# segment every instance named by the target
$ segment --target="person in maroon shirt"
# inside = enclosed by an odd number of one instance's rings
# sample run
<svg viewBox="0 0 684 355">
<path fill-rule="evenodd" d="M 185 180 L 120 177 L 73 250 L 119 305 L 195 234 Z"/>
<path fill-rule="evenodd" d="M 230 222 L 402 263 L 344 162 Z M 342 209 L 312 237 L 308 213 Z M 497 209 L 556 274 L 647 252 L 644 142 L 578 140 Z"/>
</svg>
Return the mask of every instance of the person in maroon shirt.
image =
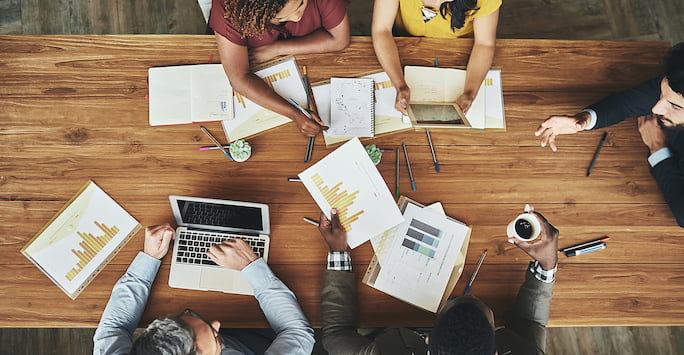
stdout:
<svg viewBox="0 0 684 355">
<path fill-rule="evenodd" d="M 223 68 L 234 90 L 265 108 L 292 119 L 304 136 L 315 136 L 324 128 L 324 124 L 316 114 L 312 113 L 315 122 L 310 120 L 271 88 L 261 79 L 250 71 L 250 63 L 260 63 L 281 55 L 292 55 L 308 53 L 320 53 L 338 51 L 346 48 L 350 40 L 349 22 L 346 9 L 349 2 L 344 0 L 213 0 L 210 18 L 210 26 L 214 30 Z"/>
</svg>

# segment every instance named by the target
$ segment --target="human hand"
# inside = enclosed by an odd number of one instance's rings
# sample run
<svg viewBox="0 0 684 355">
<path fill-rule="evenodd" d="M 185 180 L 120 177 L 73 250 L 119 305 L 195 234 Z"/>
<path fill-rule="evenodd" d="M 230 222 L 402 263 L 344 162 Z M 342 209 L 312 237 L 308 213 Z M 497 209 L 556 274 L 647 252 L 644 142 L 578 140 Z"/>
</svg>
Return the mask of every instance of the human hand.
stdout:
<svg viewBox="0 0 684 355">
<path fill-rule="evenodd" d="M 298 126 L 301 133 L 305 136 L 315 136 L 323 130 L 327 130 L 328 128 L 318 115 L 312 111 L 308 111 L 312 118 L 312 120 L 308 118 L 302 114 L 300 118 L 295 121 Z"/>
<path fill-rule="evenodd" d="M 145 235 L 143 252 L 157 259 L 162 259 L 168 252 L 171 240 L 175 238 L 175 232 L 168 223 L 155 226 L 148 226 L 145 231 Z"/>
<path fill-rule="evenodd" d="M 275 49 L 275 47 L 272 43 L 268 45 L 266 45 L 254 48 L 249 48 L 249 57 L 250 63 L 262 63 L 267 61 L 279 55 Z"/>
<path fill-rule="evenodd" d="M 652 154 L 660 149 L 667 147 L 666 137 L 665 133 L 658 123 L 658 115 L 654 114 L 645 116 L 641 116 L 637 118 L 639 132 L 641 136 L 642 140 L 649 149 L 650 153 Z"/>
<path fill-rule="evenodd" d="M 410 101 L 410 88 L 407 86 L 404 86 L 396 88 L 395 109 L 405 115 L 408 115 L 408 110 L 407 112 L 408 104 Z"/>
<path fill-rule="evenodd" d="M 465 93 L 463 93 L 457 98 L 456 102 L 464 113 L 468 113 L 467 112 L 471 106 L 474 99 L 475 98 Z"/>
<path fill-rule="evenodd" d="M 541 123 L 541 124 L 535 132 L 535 136 L 541 136 L 541 146 L 545 147 L 548 143 L 554 153 L 557 149 L 555 142 L 556 136 L 560 134 L 573 134 L 582 130 L 590 118 L 590 114 L 586 112 L 582 112 L 573 116 L 561 115 L 555 115 L 551 116 Z"/>
<path fill-rule="evenodd" d="M 516 238 L 508 238 L 508 242 L 512 243 L 525 252 L 530 256 L 539 262 L 544 270 L 549 270 L 555 267 L 558 261 L 558 254 L 557 256 L 559 231 L 547 221 L 545 217 L 536 211 L 530 211 L 539 220 L 541 227 L 540 240 L 533 242 L 529 242 L 521 241 Z"/>
<path fill-rule="evenodd" d="M 212 261 L 225 268 L 241 271 L 245 267 L 257 259 L 257 256 L 249 245 L 241 239 L 237 238 L 226 240 L 219 244 L 212 245 L 209 249 L 207 253 Z"/>
<path fill-rule="evenodd" d="M 318 229 L 329 247 L 329 251 L 346 251 L 348 247 L 346 233 L 342 227 L 336 210 L 332 208 L 331 215 L 331 219 L 327 218 L 324 213 L 321 213 L 319 225 Z"/>
</svg>

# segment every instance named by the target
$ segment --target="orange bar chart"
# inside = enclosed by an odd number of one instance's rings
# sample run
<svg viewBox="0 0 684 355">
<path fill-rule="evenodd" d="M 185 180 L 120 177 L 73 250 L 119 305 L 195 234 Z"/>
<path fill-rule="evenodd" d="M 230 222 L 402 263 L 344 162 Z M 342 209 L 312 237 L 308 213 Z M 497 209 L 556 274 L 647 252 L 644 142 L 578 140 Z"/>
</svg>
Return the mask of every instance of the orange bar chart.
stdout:
<svg viewBox="0 0 684 355">
<path fill-rule="evenodd" d="M 108 242 L 112 240 L 119 231 L 119 228 L 115 226 L 109 227 L 94 220 L 94 224 L 105 234 L 99 236 L 95 236 L 91 233 L 76 232 L 77 234 L 82 240 L 79 244 L 82 250 L 71 249 L 72 253 L 79 259 L 75 267 L 72 268 L 64 277 L 71 282 L 79 273 L 100 251 L 104 249 Z"/>
<path fill-rule="evenodd" d="M 341 190 L 342 182 L 337 183 L 331 188 L 327 185 L 325 183 L 319 174 L 314 174 L 311 178 L 317 188 L 331 207 L 336 209 L 344 230 L 348 232 L 352 230 L 352 224 L 364 213 L 363 209 L 351 215 L 348 215 L 349 209 L 353 204 L 359 192 L 358 190 L 351 193 L 345 190 Z"/>
<path fill-rule="evenodd" d="M 374 86 L 375 90 L 378 90 L 393 87 L 393 86 L 390 80 L 385 80 L 387 81 L 376 82 Z"/>
</svg>

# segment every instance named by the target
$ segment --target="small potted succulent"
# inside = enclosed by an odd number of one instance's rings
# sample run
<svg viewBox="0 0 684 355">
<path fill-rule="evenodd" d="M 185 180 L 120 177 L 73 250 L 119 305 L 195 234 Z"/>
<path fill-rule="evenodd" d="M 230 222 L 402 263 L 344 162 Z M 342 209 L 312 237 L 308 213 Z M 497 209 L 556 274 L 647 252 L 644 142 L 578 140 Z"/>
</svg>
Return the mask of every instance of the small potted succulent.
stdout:
<svg viewBox="0 0 684 355">
<path fill-rule="evenodd" d="M 365 149 L 367 153 L 371 159 L 374 164 L 377 165 L 381 162 L 382 152 L 375 144 L 365 145 Z"/>
<path fill-rule="evenodd" d="M 249 159 L 251 155 L 252 150 L 251 146 L 246 140 L 239 139 L 234 142 L 230 144 L 229 151 L 231 155 L 236 162 L 243 162 Z"/>
</svg>

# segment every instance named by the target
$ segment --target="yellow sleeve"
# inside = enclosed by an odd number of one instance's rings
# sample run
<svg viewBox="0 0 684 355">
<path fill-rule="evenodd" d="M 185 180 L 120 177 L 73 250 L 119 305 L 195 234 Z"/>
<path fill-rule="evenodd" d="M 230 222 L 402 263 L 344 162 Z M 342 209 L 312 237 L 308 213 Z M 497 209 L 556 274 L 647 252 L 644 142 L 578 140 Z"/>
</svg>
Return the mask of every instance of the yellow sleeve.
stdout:
<svg viewBox="0 0 684 355">
<path fill-rule="evenodd" d="M 502 0 L 478 0 L 477 4 L 480 9 L 475 13 L 473 17 L 478 18 L 487 16 L 498 10 L 502 3 Z"/>
</svg>

